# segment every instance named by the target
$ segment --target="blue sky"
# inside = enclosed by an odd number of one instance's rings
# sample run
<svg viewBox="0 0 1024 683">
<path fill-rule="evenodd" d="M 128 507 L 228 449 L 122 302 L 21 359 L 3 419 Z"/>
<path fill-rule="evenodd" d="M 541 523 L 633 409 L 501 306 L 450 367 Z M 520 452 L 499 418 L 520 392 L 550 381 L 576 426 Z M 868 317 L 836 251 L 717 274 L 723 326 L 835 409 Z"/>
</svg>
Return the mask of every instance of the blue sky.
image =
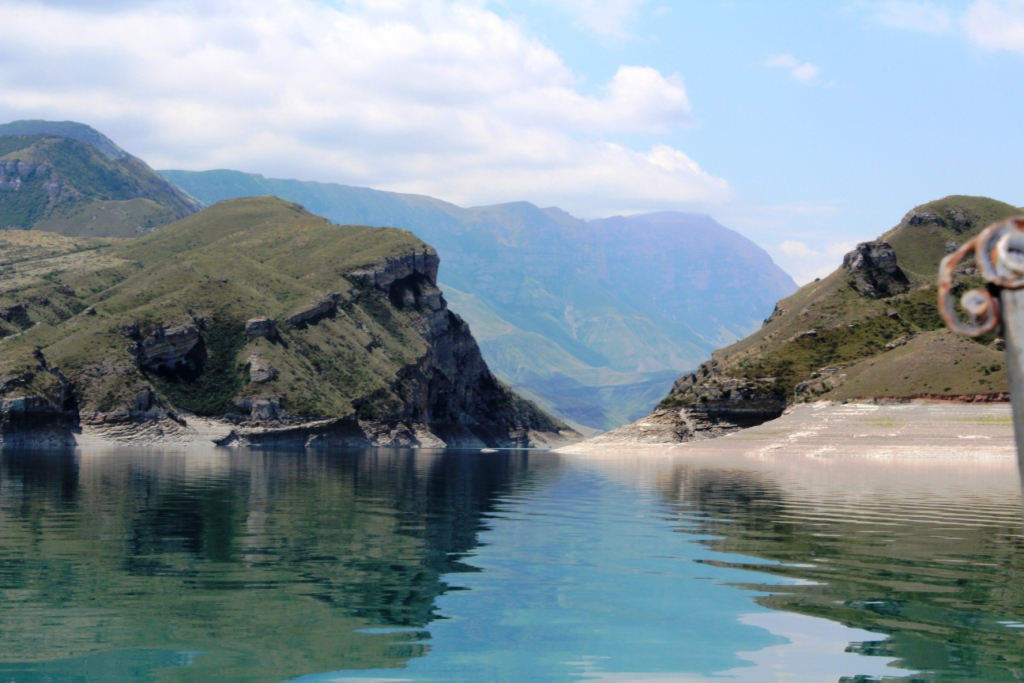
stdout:
<svg viewBox="0 0 1024 683">
<path fill-rule="evenodd" d="M 525 199 L 543 205 L 555 204 L 584 217 L 667 209 L 703 211 L 758 242 L 801 283 L 832 269 L 854 243 L 883 233 L 916 204 L 954 193 L 981 194 L 1024 205 L 1019 167 L 1024 145 L 1020 113 L 1024 78 L 1024 0 L 789 2 L 666 2 L 662 0 L 206 0 L 47 0 L 5 0 L 0 33 L 0 120 L 23 118 L 73 119 L 92 124 L 157 168 L 232 168 L 271 175 L 426 193 L 465 205 Z"/>
<path fill-rule="evenodd" d="M 607 2 L 628 9 L 602 23 L 587 22 L 596 3 L 564 1 L 528 7 L 507 2 L 502 10 L 527 22 L 590 84 L 603 84 L 620 64 L 643 64 L 684 78 L 694 122 L 656 138 L 684 151 L 710 173 L 726 179 L 738 196 L 724 207 L 708 206 L 709 212 L 757 240 L 802 280 L 836 266 L 836 256 L 852 242 L 872 238 L 895 224 L 914 205 L 951 194 L 981 194 L 1024 206 L 1024 120 L 1019 112 L 1024 104 L 1024 3 L 918 2 Z M 820 253 L 801 258 L 799 245 L 779 254 L 785 241 L 801 243 Z M 983 22 L 988 16 L 1006 23 L 1008 35 L 1000 35 Z"/>
</svg>

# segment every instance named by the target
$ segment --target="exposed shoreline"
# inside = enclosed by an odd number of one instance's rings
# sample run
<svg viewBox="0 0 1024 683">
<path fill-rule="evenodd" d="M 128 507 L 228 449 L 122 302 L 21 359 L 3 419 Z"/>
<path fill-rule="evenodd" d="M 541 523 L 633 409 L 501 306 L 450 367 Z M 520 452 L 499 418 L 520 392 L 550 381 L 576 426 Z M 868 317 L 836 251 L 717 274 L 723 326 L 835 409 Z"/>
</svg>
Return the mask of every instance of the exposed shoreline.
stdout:
<svg viewBox="0 0 1024 683">
<path fill-rule="evenodd" d="M 607 442 L 599 438 L 567 444 L 560 434 L 531 432 L 522 436 L 530 448 L 553 448 L 554 453 L 594 457 L 631 455 L 662 458 L 681 457 L 837 457 L 927 459 L 1013 459 L 1016 455 L 1010 404 L 999 402 L 963 402 L 927 399 L 875 399 L 859 402 L 799 404 L 775 420 L 716 438 L 680 443 Z M 169 448 L 251 447 L 264 449 L 327 448 L 484 448 L 488 445 L 469 434 L 439 434 L 437 427 L 423 424 L 325 420 L 284 426 L 243 427 L 227 421 L 190 415 L 183 420 L 157 419 L 107 425 L 84 424 L 81 429 L 63 434 L 41 431 L 20 442 L 8 441 L 8 448 L 78 448 L 91 450 L 122 447 Z"/>
<path fill-rule="evenodd" d="M 430 449 L 508 447 L 499 444 L 507 435 L 488 432 L 479 425 L 472 430 L 464 425 L 442 425 L 400 421 L 390 422 L 347 419 L 327 419 L 278 424 L 241 423 L 186 414 L 175 419 L 161 417 L 105 423 L 84 423 L 77 429 L 42 429 L 0 436 L 0 447 L 43 450 L 77 448 L 93 450 L 123 447 L 148 448 L 253 448 L 267 450 L 325 449 L 334 448 L 426 448 Z M 571 435 L 522 429 L 510 435 L 521 448 L 551 448 L 572 442 Z"/>
<path fill-rule="evenodd" d="M 738 455 L 754 457 L 842 457 L 928 459 L 1011 459 L 1016 457 L 1011 410 L 1008 403 L 980 403 L 922 400 L 876 400 L 862 402 L 801 404 L 788 409 L 783 416 L 769 422 L 713 439 L 670 444 L 586 441 L 554 449 L 556 453 L 593 456 L 642 455 L 656 457 L 720 457 Z"/>
</svg>

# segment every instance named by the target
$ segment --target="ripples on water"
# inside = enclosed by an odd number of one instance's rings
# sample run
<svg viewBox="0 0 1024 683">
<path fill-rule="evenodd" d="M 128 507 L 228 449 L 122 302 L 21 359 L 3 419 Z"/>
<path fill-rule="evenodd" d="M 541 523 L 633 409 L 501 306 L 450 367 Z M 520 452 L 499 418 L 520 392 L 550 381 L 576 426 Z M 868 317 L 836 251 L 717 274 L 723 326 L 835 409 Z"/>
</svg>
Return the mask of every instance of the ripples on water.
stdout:
<svg viewBox="0 0 1024 683">
<path fill-rule="evenodd" d="M 765 461 L 714 462 L 567 459 L 540 453 L 409 452 L 267 453 L 213 451 L 193 453 L 121 452 L 87 454 L 6 452 L 0 460 L 0 682 L 283 681 L 614 681 L 689 682 L 721 677 L 744 681 L 849 681 L 893 677 L 922 681 L 1024 680 L 1024 549 L 1018 488 L 1012 463 Z"/>
</svg>

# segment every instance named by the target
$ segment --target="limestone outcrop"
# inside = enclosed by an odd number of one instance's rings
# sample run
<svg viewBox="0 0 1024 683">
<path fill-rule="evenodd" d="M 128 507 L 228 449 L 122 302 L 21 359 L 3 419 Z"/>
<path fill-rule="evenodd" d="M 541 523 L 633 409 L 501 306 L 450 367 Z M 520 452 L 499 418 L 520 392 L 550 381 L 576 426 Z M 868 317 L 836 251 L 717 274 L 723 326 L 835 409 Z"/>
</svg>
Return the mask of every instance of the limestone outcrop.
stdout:
<svg viewBox="0 0 1024 683">
<path fill-rule="evenodd" d="M 858 243 L 857 248 L 844 256 L 843 267 L 850 275 L 850 285 L 865 296 L 877 299 L 889 297 L 910 290 L 910 281 L 897 264 L 896 254 L 889 243 L 881 241 Z"/>
<path fill-rule="evenodd" d="M 774 377 L 755 380 L 723 376 L 719 361 L 713 359 L 702 364 L 696 372 L 684 376 L 677 380 L 669 394 L 650 415 L 590 440 L 589 443 L 657 444 L 662 443 L 680 443 L 715 438 L 769 421 L 782 415 L 788 404 L 787 396 L 779 391 Z"/>
<path fill-rule="evenodd" d="M 796 384 L 794 392 L 795 400 L 808 400 L 832 390 L 842 385 L 847 380 L 847 374 L 842 372 L 842 367 L 826 367 L 812 373 L 806 381 Z M 906 343 L 905 338 L 902 343 Z"/>
<path fill-rule="evenodd" d="M 425 354 L 399 369 L 389 389 L 376 391 L 354 402 L 355 414 L 326 420 L 310 420 L 286 413 L 278 397 L 266 395 L 237 399 L 238 425 L 221 445 L 257 447 L 480 447 L 535 446 L 546 442 L 563 443 L 579 438 L 576 433 L 557 425 L 503 387 L 487 366 L 467 324 L 449 309 L 436 282 L 438 260 L 433 252 L 418 252 L 391 259 L 375 270 L 360 270 L 351 276 L 353 281 L 385 293 L 393 307 L 417 311 L 411 325 L 427 341 Z M 270 382 L 278 372 L 256 352 L 248 358 L 250 383 Z M 317 326 L 340 298 L 332 294 L 301 313 L 303 326 Z M 371 340 L 369 351 L 379 347 L 379 341 Z"/>
<path fill-rule="evenodd" d="M 25 354 L 16 365 L 12 364 L 8 373 L 0 377 L 0 446 L 38 447 L 61 447 L 74 443 L 72 431 L 78 424 L 78 415 L 71 384 L 59 370 L 50 366 L 41 352 L 36 350 L 30 354 Z"/>
<path fill-rule="evenodd" d="M 420 274 L 432 282 L 436 283 L 438 269 L 440 261 L 436 253 L 431 250 L 425 250 L 421 252 L 411 252 L 394 257 L 387 258 L 383 263 L 369 267 L 357 269 L 350 273 L 349 277 L 355 280 L 370 284 L 383 291 L 388 291 L 394 282 L 408 277 L 414 274 Z"/>
<path fill-rule="evenodd" d="M 255 383 L 265 383 L 273 380 L 277 377 L 278 373 L 277 369 L 268 361 L 257 354 L 251 354 L 248 359 L 249 381 Z"/>
<path fill-rule="evenodd" d="M 335 293 L 328 293 L 317 299 L 318 300 L 311 305 L 304 307 L 286 318 L 285 322 L 294 327 L 311 323 L 317 319 L 329 314 L 335 310 L 342 295 Z"/>
<path fill-rule="evenodd" d="M 171 369 L 184 365 L 193 365 L 194 361 L 190 356 L 201 343 L 200 329 L 194 324 L 189 324 L 172 327 L 167 327 L 159 323 L 149 335 L 142 337 L 137 326 L 127 328 L 126 336 L 135 340 L 131 350 L 136 364 L 141 368 L 156 370 L 163 368 Z"/>
<path fill-rule="evenodd" d="M 264 338 L 270 341 L 278 340 L 278 331 L 276 325 L 276 319 L 272 317 L 263 317 L 250 319 L 246 322 L 245 329 L 247 337 L 250 341 L 260 338 Z"/>
<path fill-rule="evenodd" d="M 973 227 L 977 217 L 965 208 L 961 206 L 951 206 L 942 211 L 915 209 L 907 213 L 903 220 L 905 224 L 912 226 L 923 225 L 947 225 L 957 232 L 965 232 Z"/>
</svg>

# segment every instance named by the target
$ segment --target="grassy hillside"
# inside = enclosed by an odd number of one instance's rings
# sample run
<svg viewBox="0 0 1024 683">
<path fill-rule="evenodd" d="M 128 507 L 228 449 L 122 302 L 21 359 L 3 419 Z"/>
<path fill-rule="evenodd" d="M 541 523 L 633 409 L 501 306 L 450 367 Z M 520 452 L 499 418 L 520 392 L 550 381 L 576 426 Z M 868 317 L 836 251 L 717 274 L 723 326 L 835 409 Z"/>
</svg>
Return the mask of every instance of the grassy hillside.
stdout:
<svg viewBox="0 0 1024 683">
<path fill-rule="evenodd" d="M 440 276 L 445 291 L 465 293 L 452 306 L 472 324 L 490 366 L 508 383 L 532 393 L 567 419 L 592 428 L 607 429 L 646 414 L 681 371 L 693 368 L 717 347 L 737 340 L 757 327 L 779 298 L 795 290 L 795 283 L 754 244 L 705 216 L 671 213 L 582 221 L 556 208 L 541 209 L 525 201 L 466 209 L 432 198 L 330 184 L 273 179 L 221 169 L 207 172 L 161 171 L 163 175 L 207 203 L 233 197 L 271 194 L 293 201 L 336 222 L 407 228 L 438 249 L 443 264 Z"/>
<path fill-rule="evenodd" d="M 142 161 L 126 153 L 100 134 L 87 127 L 67 129 L 65 125 L 46 126 L 46 122 L 17 122 L 0 126 L 0 228 L 50 231 L 72 236 L 137 236 L 195 212 L 201 205 L 155 173 Z M 13 133 L 48 129 L 56 131 L 22 135 Z M 61 137 L 59 133 L 74 133 L 77 137 Z"/>
<path fill-rule="evenodd" d="M 884 296 L 866 294 L 856 271 L 844 265 L 827 277 L 807 285 L 780 302 L 766 325 L 750 336 L 713 354 L 724 376 L 761 380 L 774 377 L 769 389 L 794 400 L 839 399 L 875 396 L 905 397 L 920 394 L 952 395 L 997 393 L 1008 390 L 1004 356 L 994 336 L 974 340 L 961 338 L 948 331 L 938 314 L 935 283 L 941 258 L 995 221 L 1021 212 L 1015 206 L 983 197 L 952 196 L 916 207 L 880 239 L 890 244 L 906 281 Z M 982 284 L 968 263 L 957 277 L 962 289 Z M 661 405 L 668 406 L 686 404 L 687 392 L 674 389 Z"/>
<path fill-rule="evenodd" d="M 265 197 L 225 202 L 136 240 L 70 239 L 46 233 L 11 231 L 0 233 L 0 311 L 13 310 L 0 324 L 0 375 L 15 376 L 14 366 L 26 351 L 37 348 L 73 382 L 82 415 L 146 411 L 155 403 L 201 414 L 248 413 L 253 402 L 271 401 L 279 413 L 305 417 L 356 416 L 368 419 L 446 419 L 456 397 L 418 395 L 416 391 L 442 391 L 427 381 L 442 355 L 455 353 L 465 378 L 451 377 L 457 399 L 496 420 L 513 413 L 541 428 L 559 426 L 493 381 L 462 321 L 446 311 L 427 269 L 399 272 L 390 288 L 382 289 L 373 273 L 394 265 L 430 262 L 435 252 L 406 230 L 336 225 L 279 199 Z M 169 327 L 198 337 L 181 361 L 166 367 L 140 363 L 134 355 Z M 277 320 L 277 336 L 247 338 L 246 320 L 269 317 Z M 294 324 L 284 321 L 327 300 L 331 306 Z M 273 368 L 268 378 L 254 379 L 254 366 Z"/>
</svg>

